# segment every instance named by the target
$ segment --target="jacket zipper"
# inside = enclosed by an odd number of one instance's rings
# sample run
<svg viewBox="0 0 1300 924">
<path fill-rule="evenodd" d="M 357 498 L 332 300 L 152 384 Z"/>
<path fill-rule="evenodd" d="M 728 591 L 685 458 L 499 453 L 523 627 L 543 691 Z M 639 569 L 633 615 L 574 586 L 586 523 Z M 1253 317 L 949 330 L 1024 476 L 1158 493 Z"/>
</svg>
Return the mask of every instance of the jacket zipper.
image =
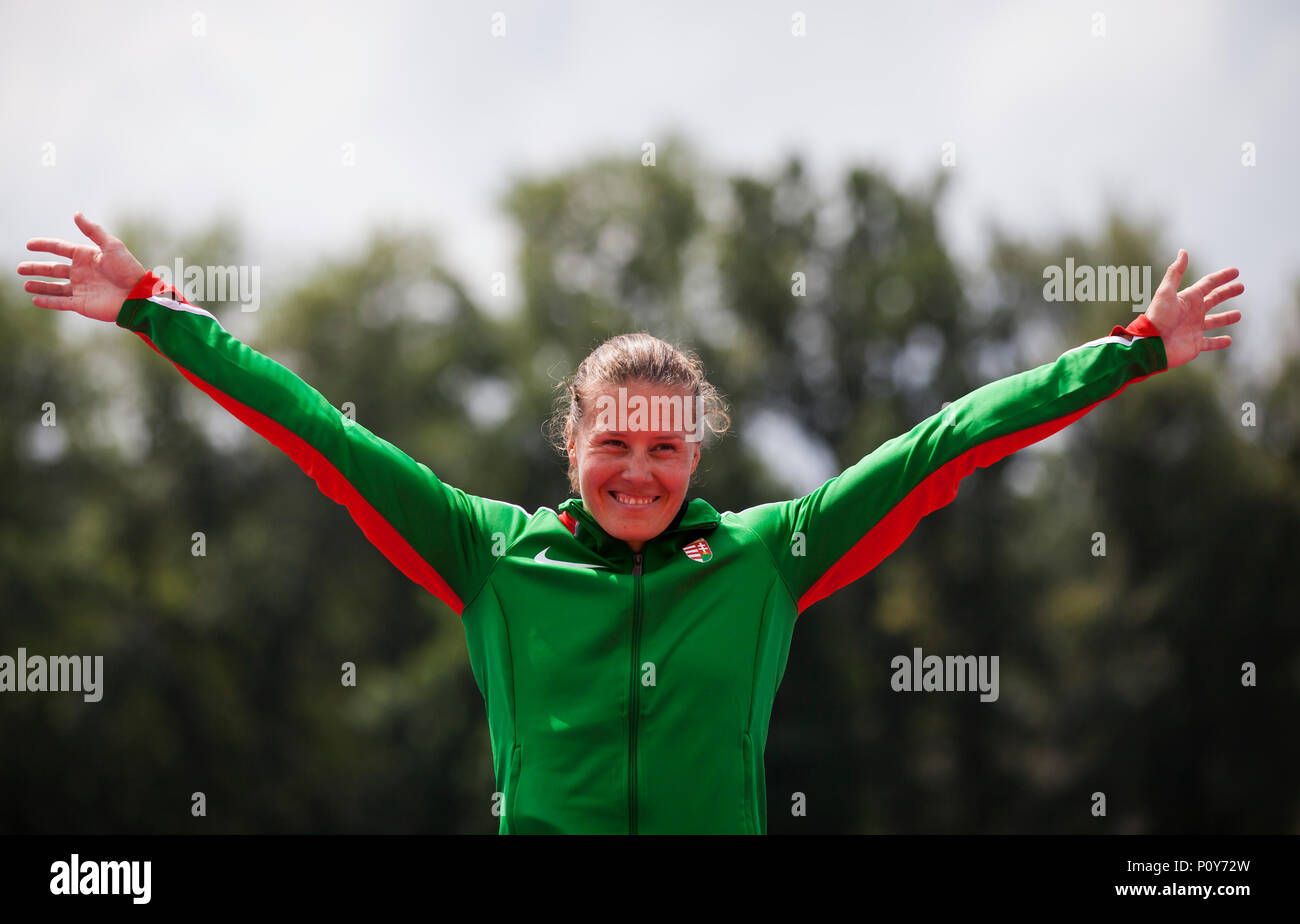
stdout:
<svg viewBox="0 0 1300 924">
<path fill-rule="evenodd" d="M 641 587 L 642 565 L 642 552 L 636 552 L 634 560 L 634 609 L 630 690 L 629 757 L 629 830 L 631 834 L 637 834 L 637 790 L 636 771 L 637 749 L 637 730 L 639 711 L 638 685 L 639 673 L 639 646 L 642 602 Z"/>
</svg>

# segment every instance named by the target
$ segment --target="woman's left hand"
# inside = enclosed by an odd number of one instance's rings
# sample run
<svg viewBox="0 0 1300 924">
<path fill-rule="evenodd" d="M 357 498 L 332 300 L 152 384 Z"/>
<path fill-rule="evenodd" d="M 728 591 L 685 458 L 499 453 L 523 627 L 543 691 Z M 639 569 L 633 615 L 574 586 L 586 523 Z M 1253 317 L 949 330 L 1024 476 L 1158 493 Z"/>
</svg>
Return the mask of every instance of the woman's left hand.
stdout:
<svg viewBox="0 0 1300 924">
<path fill-rule="evenodd" d="M 1208 315 L 1209 310 L 1244 291 L 1244 284 L 1230 282 L 1239 275 L 1237 268 L 1229 267 L 1204 276 L 1193 285 L 1181 291 L 1177 289 L 1187 265 L 1188 253 L 1180 249 L 1178 256 L 1168 269 L 1145 313 L 1158 330 L 1165 347 L 1168 369 L 1191 361 L 1202 351 L 1222 349 L 1231 344 L 1232 338 L 1226 335 L 1206 337 L 1204 331 L 1225 327 L 1240 320 L 1242 314 L 1239 309 Z"/>
</svg>

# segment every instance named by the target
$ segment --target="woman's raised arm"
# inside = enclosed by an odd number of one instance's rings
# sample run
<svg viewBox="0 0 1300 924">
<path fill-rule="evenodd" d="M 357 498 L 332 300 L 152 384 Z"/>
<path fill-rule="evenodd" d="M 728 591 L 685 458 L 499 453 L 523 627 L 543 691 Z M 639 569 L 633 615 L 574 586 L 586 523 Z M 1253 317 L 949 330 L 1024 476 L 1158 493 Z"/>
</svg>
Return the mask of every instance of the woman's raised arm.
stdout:
<svg viewBox="0 0 1300 924">
<path fill-rule="evenodd" d="M 890 440 L 811 493 L 800 498 L 752 507 L 738 514 L 768 547 L 799 612 L 870 571 L 904 542 L 921 518 L 953 500 L 964 477 L 1060 430 L 1136 382 L 1191 360 L 1200 352 L 1229 346 L 1228 336 L 1205 337 L 1203 331 L 1224 327 L 1241 319 L 1237 310 L 1207 316 L 1206 311 L 1244 291 L 1235 268 L 1219 270 L 1180 292 L 1176 290 L 1186 265 L 1186 251 L 1179 251 L 1145 313 L 1125 327 L 1117 325 L 1106 335 L 1066 351 L 1054 362 L 989 383 L 960 398 L 905 433 Z"/>
<path fill-rule="evenodd" d="M 186 302 L 180 294 L 142 266 L 121 242 L 79 213 L 74 220 L 94 245 L 44 238 L 29 240 L 28 249 L 70 258 L 71 264 L 25 262 L 18 266 L 19 275 L 40 275 L 68 281 L 63 283 L 28 281 L 25 286 L 37 307 L 72 311 L 131 330 L 177 367 L 185 378 L 293 459 L 316 482 L 323 493 L 345 507 L 370 541 L 402 572 L 460 613 L 485 582 L 501 549 L 523 530 L 529 515 L 516 505 L 471 495 L 440 481 L 428 468 L 346 416 L 292 371 L 236 340 L 210 312 Z"/>
</svg>

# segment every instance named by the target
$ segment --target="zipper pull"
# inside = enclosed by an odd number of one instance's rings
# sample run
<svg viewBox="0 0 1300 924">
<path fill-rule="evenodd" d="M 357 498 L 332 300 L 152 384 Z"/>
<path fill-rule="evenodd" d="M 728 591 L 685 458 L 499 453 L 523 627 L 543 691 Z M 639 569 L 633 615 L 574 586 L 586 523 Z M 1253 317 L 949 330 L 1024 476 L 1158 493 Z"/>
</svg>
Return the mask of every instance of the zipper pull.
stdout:
<svg viewBox="0 0 1300 924">
<path fill-rule="evenodd" d="M 634 576 L 639 576 L 642 572 L 642 552 L 636 552 L 634 556 L 634 568 L 633 572 Z"/>
</svg>

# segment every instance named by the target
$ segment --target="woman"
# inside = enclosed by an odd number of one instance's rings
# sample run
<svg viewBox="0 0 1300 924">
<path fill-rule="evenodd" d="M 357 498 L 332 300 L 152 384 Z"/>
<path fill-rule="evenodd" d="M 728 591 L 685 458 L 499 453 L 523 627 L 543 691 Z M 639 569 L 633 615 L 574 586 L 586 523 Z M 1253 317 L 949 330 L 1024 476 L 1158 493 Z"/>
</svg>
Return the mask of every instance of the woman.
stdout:
<svg viewBox="0 0 1300 924">
<path fill-rule="evenodd" d="M 530 514 L 517 506 L 464 493 L 347 417 L 292 372 L 234 339 L 210 313 L 189 304 L 145 269 L 118 240 L 78 213 L 74 220 L 95 246 L 35 238 L 27 248 L 72 259 L 70 263 L 22 263 L 17 272 L 67 281 L 25 283 L 37 307 L 74 311 L 134 331 L 225 408 L 291 456 L 329 497 L 344 505 L 368 537 L 402 572 L 450 605 L 462 617 L 472 669 L 486 703 L 502 832 L 766 832 L 764 754 L 769 718 L 799 613 L 864 574 L 899 546 L 922 516 L 954 499 L 962 477 L 1068 425 L 1128 385 L 1232 342 L 1203 332 L 1239 321 L 1240 310 L 1207 315 L 1208 310 L 1243 291 L 1235 267 L 1217 271 L 1178 293 L 1188 254 L 1180 250 L 1143 316 L 1042 366 L 983 386 L 888 442 L 807 496 L 722 514 L 700 498 L 685 501 L 705 430 L 725 429 L 725 410 L 694 358 L 645 333 L 616 337 L 592 351 L 569 382 L 555 426 L 577 496 Z M 702 408 L 702 420 L 683 413 L 664 421 L 628 411 L 655 403 Z"/>
</svg>

